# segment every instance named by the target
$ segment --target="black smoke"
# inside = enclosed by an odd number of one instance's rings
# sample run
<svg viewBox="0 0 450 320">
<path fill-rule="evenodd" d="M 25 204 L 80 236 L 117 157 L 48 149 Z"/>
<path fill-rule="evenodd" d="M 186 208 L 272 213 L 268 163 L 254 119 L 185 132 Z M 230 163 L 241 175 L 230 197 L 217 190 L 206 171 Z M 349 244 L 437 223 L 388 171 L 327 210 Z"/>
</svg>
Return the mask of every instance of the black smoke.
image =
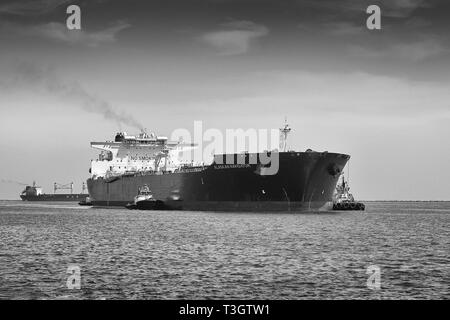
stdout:
<svg viewBox="0 0 450 320">
<path fill-rule="evenodd" d="M 34 86 L 40 86 L 52 94 L 65 100 L 69 100 L 86 112 L 98 114 L 102 115 L 106 120 L 113 121 L 121 127 L 124 125 L 133 127 L 141 130 L 144 126 L 131 115 L 122 110 L 115 109 L 109 102 L 98 96 L 88 91 L 77 81 L 67 81 L 58 76 L 56 72 L 50 68 L 42 68 L 34 64 L 28 63 L 20 63 L 15 69 L 15 78 L 12 80 L 15 84 L 22 83 Z"/>
</svg>

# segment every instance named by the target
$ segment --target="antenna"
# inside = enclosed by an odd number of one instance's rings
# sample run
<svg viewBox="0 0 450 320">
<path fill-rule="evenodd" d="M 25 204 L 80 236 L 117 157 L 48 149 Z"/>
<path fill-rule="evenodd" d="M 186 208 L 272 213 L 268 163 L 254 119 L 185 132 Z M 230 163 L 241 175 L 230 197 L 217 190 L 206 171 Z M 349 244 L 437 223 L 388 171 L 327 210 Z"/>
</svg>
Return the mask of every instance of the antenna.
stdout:
<svg viewBox="0 0 450 320">
<path fill-rule="evenodd" d="M 347 169 L 348 173 L 347 172 L 348 175 L 347 180 L 348 184 L 350 180 L 350 160 L 348 161 L 348 165 Z"/>
<path fill-rule="evenodd" d="M 289 126 L 287 122 L 287 117 L 285 117 L 285 123 L 283 128 L 280 128 L 280 137 L 281 135 L 280 148 L 284 151 L 282 152 L 286 152 L 287 146 L 287 139 L 288 135 L 291 131 L 292 130 Z"/>
</svg>

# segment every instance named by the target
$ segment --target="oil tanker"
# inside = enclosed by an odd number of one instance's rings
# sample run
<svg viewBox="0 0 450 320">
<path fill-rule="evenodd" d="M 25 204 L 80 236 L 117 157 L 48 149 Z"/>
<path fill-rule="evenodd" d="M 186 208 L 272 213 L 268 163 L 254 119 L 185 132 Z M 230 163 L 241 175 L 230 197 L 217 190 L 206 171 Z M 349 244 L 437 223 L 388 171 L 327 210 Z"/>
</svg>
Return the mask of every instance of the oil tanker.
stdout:
<svg viewBox="0 0 450 320">
<path fill-rule="evenodd" d="M 159 137 L 153 134 L 149 135 L 143 131 L 139 135 L 131 136 L 124 133 L 117 133 L 113 141 L 91 142 L 92 147 L 101 151 L 98 159 L 92 160 L 90 171 L 91 176 L 87 181 L 90 200 L 94 206 L 126 206 L 131 203 L 143 186 L 149 187 L 153 198 L 168 209 L 199 211 L 229 211 L 240 212 L 256 211 L 281 212 L 298 211 L 298 212 L 332 208 L 332 201 L 337 182 L 350 156 L 346 154 L 307 150 L 303 152 L 288 150 L 280 151 L 276 150 L 260 153 L 238 153 L 214 155 L 212 162 L 208 164 L 176 163 L 173 159 L 172 151 L 178 152 L 184 147 L 194 147 L 180 142 L 171 142 L 165 137 Z M 267 162 L 268 157 L 277 161 L 277 172 L 270 172 L 271 163 Z M 291 129 L 286 125 L 280 129 L 285 141 Z"/>
<path fill-rule="evenodd" d="M 24 201 L 58 201 L 62 202 L 81 201 L 86 201 L 88 194 L 84 193 L 85 188 L 85 184 L 83 182 L 83 189 L 82 193 L 78 194 L 73 194 L 73 183 L 66 185 L 61 185 L 57 183 L 54 184 L 54 194 L 47 194 L 43 193 L 42 187 L 37 186 L 35 181 L 32 186 L 26 186 L 20 195 L 20 198 Z M 70 189 L 72 193 L 55 193 L 61 189 Z"/>
</svg>

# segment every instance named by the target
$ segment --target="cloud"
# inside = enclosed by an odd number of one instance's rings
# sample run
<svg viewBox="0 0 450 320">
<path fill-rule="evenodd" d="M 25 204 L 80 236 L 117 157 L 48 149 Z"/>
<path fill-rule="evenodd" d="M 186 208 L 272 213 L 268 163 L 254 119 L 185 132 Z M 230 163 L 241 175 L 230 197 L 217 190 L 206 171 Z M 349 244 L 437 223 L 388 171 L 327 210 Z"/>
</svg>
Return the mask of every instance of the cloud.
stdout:
<svg viewBox="0 0 450 320">
<path fill-rule="evenodd" d="M 450 92 L 448 88 L 448 83 L 440 83 L 417 81 L 412 81 L 385 76 L 374 75 L 362 72 L 344 73 L 318 73 L 302 71 L 272 71 L 262 72 L 252 77 L 243 79 L 232 84 L 233 88 L 228 88 L 238 92 L 244 82 L 248 89 L 248 94 L 238 95 L 227 98 L 220 98 L 197 101 L 182 105 L 189 111 L 203 113 L 220 112 L 225 109 L 237 117 L 252 114 L 264 114 L 268 115 L 287 114 L 315 119 L 327 119 L 332 122 L 338 119 L 355 118 L 365 124 L 371 124 L 388 123 L 394 126 L 402 124 L 408 125 L 450 119 L 450 111 L 447 103 L 450 99 Z"/>
<path fill-rule="evenodd" d="M 437 57 L 450 52 L 450 50 L 443 45 L 442 42 L 436 39 L 425 39 L 414 42 L 408 43 L 394 43 L 382 48 L 371 48 L 354 45 L 349 46 L 349 53 L 353 55 L 361 56 L 369 58 L 386 58 L 404 60 L 414 62 L 419 62 L 428 59 Z"/>
<path fill-rule="evenodd" d="M 327 22 L 314 24 L 310 24 L 302 23 L 297 26 L 300 29 L 308 33 L 317 33 L 329 35 L 334 36 L 350 36 L 361 35 L 367 30 L 364 24 L 356 24 L 351 22 L 345 21 L 340 21 L 336 22 Z"/>
<path fill-rule="evenodd" d="M 121 31 L 132 26 L 124 21 L 119 21 L 114 25 L 101 31 L 93 32 L 88 32 L 84 30 L 69 30 L 63 23 L 52 22 L 45 24 L 31 26 L 27 26 L 12 24 L 4 25 L 3 30 L 10 34 L 16 34 L 24 36 L 35 37 L 41 38 L 72 45 L 83 45 L 93 47 L 97 46 L 101 44 L 112 43 L 117 40 L 116 36 Z"/>
<path fill-rule="evenodd" d="M 426 8 L 431 8 L 435 6 L 439 1 L 433 0 L 390 0 L 388 1 L 383 1 L 377 5 L 381 6 L 380 7 L 382 16 L 386 17 L 399 18 L 406 18 L 414 15 L 416 10 L 420 10 Z M 372 0 L 365 0 L 372 3 Z"/>
<path fill-rule="evenodd" d="M 323 0 L 319 1 L 315 0 L 298 0 L 299 5 L 323 11 L 324 10 L 332 11 L 335 16 L 337 11 L 347 15 L 350 11 L 352 15 L 354 11 L 360 12 L 364 12 L 369 5 L 375 4 L 381 7 L 382 16 L 386 17 L 405 18 L 411 15 L 416 10 L 422 8 L 428 8 L 433 6 L 438 1 L 432 0 L 383 0 L 376 2 L 372 0 L 343 0 L 339 1 L 331 0 Z"/>
<path fill-rule="evenodd" d="M 201 39 L 206 43 L 216 49 L 220 55 L 234 55 L 243 54 L 248 52 L 253 41 L 266 35 L 269 33 L 269 29 L 263 25 L 259 25 L 250 21 L 234 21 L 232 22 L 224 23 L 219 30 L 208 32 L 202 35 Z"/>
<path fill-rule="evenodd" d="M 392 0 L 386 3 L 391 3 L 391 5 L 399 8 L 414 9 L 418 7 L 423 5 L 425 1 L 423 0 Z"/>
<path fill-rule="evenodd" d="M 334 35 L 350 35 L 348 36 L 356 35 L 360 34 L 365 31 L 365 27 L 361 24 L 357 25 L 349 22 L 338 22 L 334 23 L 330 23 L 326 25 L 331 31 L 330 33 Z"/>
<path fill-rule="evenodd" d="M 29 16 L 45 14 L 52 11 L 58 7 L 62 5 L 67 4 L 74 1 L 72 0 L 30 0 L 26 1 L 20 0 L 22 1 L 12 1 L 8 3 L 0 5 L 0 14 L 6 14 L 24 16 Z"/>
</svg>

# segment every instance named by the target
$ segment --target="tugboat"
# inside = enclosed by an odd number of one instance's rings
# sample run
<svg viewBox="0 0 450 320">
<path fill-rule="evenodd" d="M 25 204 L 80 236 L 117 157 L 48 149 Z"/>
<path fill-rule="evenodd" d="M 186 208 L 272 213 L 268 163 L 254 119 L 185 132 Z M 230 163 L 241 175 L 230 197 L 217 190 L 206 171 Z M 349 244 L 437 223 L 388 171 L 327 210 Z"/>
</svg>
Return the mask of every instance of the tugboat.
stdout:
<svg viewBox="0 0 450 320">
<path fill-rule="evenodd" d="M 90 198 L 91 197 L 86 197 L 86 198 L 78 203 L 81 206 L 93 206 L 93 204 Z"/>
<path fill-rule="evenodd" d="M 337 185 L 336 192 L 333 203 L 333 210 L 358 210 L 365 211 L 365 206 L 363 203 L 355 201 L 353 195 L 349 192 L 350 188 L 348 184 L 345 180 L 345 176 L 342 176 L 342 183 Z"/>
<path fill-rule="evenodd" d="M 138 195 L 135 197 L 133 202 L 126 205 L 126 208 L 132 210 L 160 210 L 164 209 L 164 203 L 161 201 L 154 198 L 152 193 L 148 185 L 143 186 L 138 188 Z"/>
</svg>

